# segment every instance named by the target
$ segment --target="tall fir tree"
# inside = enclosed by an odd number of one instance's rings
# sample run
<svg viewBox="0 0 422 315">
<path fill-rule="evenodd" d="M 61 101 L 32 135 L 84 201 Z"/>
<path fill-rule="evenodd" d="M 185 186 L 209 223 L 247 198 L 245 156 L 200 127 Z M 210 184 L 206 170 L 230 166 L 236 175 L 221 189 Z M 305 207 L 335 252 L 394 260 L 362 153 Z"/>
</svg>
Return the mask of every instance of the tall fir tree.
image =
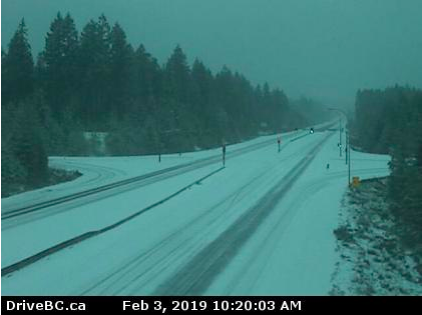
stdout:
<svg viewBox="0 0 422 315">
<path fill-rule="evenodd" d="M 122 118 L 124 113 L 125 113 L 130 109 L 130 105 L 133 100 L 133 93 L 130 88 L 132 87 L 131 82 L 133 78 L 132 73 L 132 69 L 134 58 L 134 54 L 132 46 L 127 42 L 125 33 L 117 22 L 113 27 L 110 33 L 110 58 L 109 62 L 110 70 L 110 79 L 112 83 L 110 86 L 107 110 L 115 116 Z"/>
<path fill-rule="evenodd" d="M 8 51 L 2 59 L 2 100 L 3 104 L 7 104 L 10 102 L 19 102 L 27 98 L 32 94 L 34 86 L 34 64 L 31 52 L 31 48 L 28 40 L 27 29 L 23 18 L 9 44 Z"/>
<path fill-rule="evenodd" d="M 165 79 L 166 95 L 171 98 L 181 103 L 185 104 L 189 103 L 190 70 L 186 55 L 183 51 L 179 45 L 174 50 L 167 63 L 165 67 Z"/>
<path fill-rule="evenodd" d="M 75 101 L 75 93 L 78 89 L 78 81 L 79 75 L 77 67 L 77 61 L 79 45 L 78 34 L 72 17 L 68 14 L 63 18 L 59 11 L 54 21 L 51 24 L 50 29 L 46 37 L 45 49 L 42 55 L 43 64 L 36 68 L 46 67 L 43 72 L 45 83 L 45 91 L 47 100 L 56 119 L 60 119 L 62 113 L 69 109 L 71 103 Z"/>
<path fill-rule="evenodd" d="M 133 76 L 132 87 L 135 99 L 143 104 L 148 104 L 152 98 L 156 100 L 161 97 L 162 81 L 162 71 L 156 59 L 151 54 L 147 52 L 144 46 L 140 45 L 136 50 L 134 54 L 133 69 Z"/>
<path fill-rule="evenodd" d="M 81 86 L 79 90 L 79 103 L 78 114 L 86 129 L 91 130 L 103 130 L 107 125 L 110 114 L 107 107 L 108 102 L 109 90 L 112 83 L 110 73 L 110 27 L 106 18 L 103 14 L 97 21 L 90 20 L 83 29 L 81 34 L 79 55 L 78 60 L 78 65 L 80 69 L 80 78 Z"/>
</svg>

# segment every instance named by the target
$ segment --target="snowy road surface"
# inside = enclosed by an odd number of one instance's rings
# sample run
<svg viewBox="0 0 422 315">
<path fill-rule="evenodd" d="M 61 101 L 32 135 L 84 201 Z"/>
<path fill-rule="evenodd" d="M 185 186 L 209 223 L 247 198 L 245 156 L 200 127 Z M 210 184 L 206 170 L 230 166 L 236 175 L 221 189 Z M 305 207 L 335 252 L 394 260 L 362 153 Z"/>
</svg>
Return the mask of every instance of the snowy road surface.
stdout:
<svg viewBox="0 0 422 315">
<path fill-rule="evenodd" d="M 179 166 L 185 164 L 191 164 L 202 160 L 220 156 L 222 149 L 213 149 L 209 150 L 179 154 L 163 155 L 161 163 L 158 163 L 158 156 L 116 157 L 104 157 L 100 158 L 96 157 L 49 157 L 49 167 L 71 170 L 77 170 L 84 175 L 73 181 L 51 186 L 2 199 L 2 215 L 16 209 L 28 206 L 69 195 L 130 178 Z M 235 151 L 239 151 L 276 141 L 277 136 L 265 136 L 254 140 L 228 146 L 228 157 Z M 285 141 L 307 135 L 308 131 L 300 130 L 282 134 L 282 139 Z M 327 124 L 321 124 L 320 127 L 324 127 Z"/>
<path fill-rule="evenodd" d="M 2 293 L 16 295 L 137 295 L 142 294 L 289 295 L 327 294 L 330 288 L 330 280 L 336 257 L 333 230 L 337 225 L 339 205 L 347 186 L 347 169 L 343 159 L 338 156 L 337 138 L 333 132 L 319 132 L 292 142 L 284 142 L 282 151 L 278 154 L 275 145 L 237 156 L 228 161 L 226 168 L 164 203 L 116 228 L 58 252 L 2 278 Z M 216 169 L 214 164 L 154 184 L 134 189 L 66 211 L 11 227 L 2 231 L 2 267 L 55 244 L 80 232 L 104 227 L 178 190 L 182 186 L 195 181 Z M 352 152 L 352 175 L 364 178 L 389 175 L 388 157 Z M 326 163 L 330 163 L 330 170 L 325 169 Z"/>
<path fill-rule="evenodd" d="M 2 220 L 2 237 L 8 241 L 2 243 L 2 268 L 62 242 L 87 232 L 100 229 L 126 217 L 141 209 L 167 197 L 171 193 L 213 171 L 221 166 L 221 156 L 217 155 L 215 160 L 216 149 L 192 154 L 185 154 L 177 159 L 172 156 L 165 156 L 162 160 L 168 160 L 171 167 L 177 167 L 177 163 L 184 165 L 186 159 L 194 160 L 188 166 L 190 172 L 181 172 L 177 178 L 172 176 L 173 172 L 154 177 L 140 183 L 136 183 L 105 192 L 99 196 L 95 195 L 73 201 L 26 214 L 22 216 Z M 131 172 L 132 176 L 141 175 L 145 172 L 158 169 L 163 168 L 156 160 L 152 163 L 150 158 L 139 166 L 139 158 L 97 158 L 98 163 L 102 166 L 93 169 L 115 169 L 114 173 L 123 172 L 127 178 Z M 275 143 L 275 137 L 271 136 L 235 145 L 228 150 L 228 162 L 231 156 L 237 156 L 241 153 L 264 146 L 268 146 L 268 142 Z M 31 192 L 2 200 L 2 211 L 8 214 L 5 206 L 12 204 L 28 205 L 34 200 L 33 195 L 37 192 Z M 79 192 L 81 183 L 91 182 L 92 173 L 88 172 L 87 178 L 82 177 L 80 181 L 65 184 L 64 189 L 59 189 L 59 198 L 65 190 L 68 194 Z M 285 142 L 284 146 L 288 145 L 289 141 L 303 136 L 304 132 L 284 134 Z M 93 164 L 92 159 L 88 158 L 86 162 L 78 161 L 78 165 L 83 165 L 82 170 L 91 170 L 89 164 Z M 48 195 L 47 201 L 58 195 L 54 191 Z M 41 190 L 41 195 L 47 190 L 58 189 L 54 186 Z M 52 222 L 47 216 L 54 215 Z M 105 184 L 103 182 L 97 182 L 97 186 Z M 143 187 L 142 191 L 134 188 Z M 74 161 L 70 162 L 72 169 Z M 86 220 L 81 220 L 82 216 Z"/>
</svg>

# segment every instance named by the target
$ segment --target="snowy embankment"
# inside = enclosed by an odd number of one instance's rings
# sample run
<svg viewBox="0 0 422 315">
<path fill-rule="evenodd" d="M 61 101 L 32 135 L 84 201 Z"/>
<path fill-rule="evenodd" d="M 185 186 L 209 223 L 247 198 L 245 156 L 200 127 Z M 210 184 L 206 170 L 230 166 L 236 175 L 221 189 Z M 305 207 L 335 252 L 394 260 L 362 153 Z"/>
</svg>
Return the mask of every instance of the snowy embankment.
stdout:
<svg viewBox="0 0 422 315">
<path fill-rule="evenodd" d="M 358 189 L 351 191 L 344 197 L 339 225 L 335 232 L 337 239 L 337 248 L 339 255 L 335 271 L 333 275 L 333 287 L 330 293 L 334 295 L 422 295 L 422 265 L 421 258 L 414 254 L 412 250 L 403 245 L 399 232 L 401 228 L 395 221 L 395 217 L 389 207 L 387 195 L 387 178 L 365 181 Z"/>
<path fill-rule="evenodd" d="M 115 229 L 76 245 L 35 263 L 2 279 L 4 294 L 39 294 L 43 295 L 74 294 L 151 294 L 170 278 L 177 274 L 205 248 L 216 239 L 264 196 L 306 156 L 316 144 L 330 133 L 325 131 L 284 145 L 281 152 L 277 153 L 275 145 L 232 158 L 224 170 L 165 203 Z M 339 159 L 336 137 L 330 137 L 304 171 L 291 186 L 288 193 L 276 202 L 271 213 L 241 247 L 238 253 L 212 281 L 202 294 L 300 294 L 328 294 L 336 257 L 334 236 L 332 232 L 337 227 L 341 198 L 346 190 L 347 172 L 343 159 Z M 44 222 L 36 229 L 41 237 L 47 228 L 59 233 L 66 229 L 73 230 L 84 224 L 95 224 L 121 212 L 138 210 L 164 191 L 172 191 L 170 184 L 166 181 L 115 196 L 68 212 L 69 216 L 60 221 L 57 215 L 25 224 L 27 230 L 21 230 L 10 237 L 6 233 L 6 250 L 3 254 L 6 259 L 15 255 L 23 239 L 29 238 L 26 245 L 31 245 L 35 223 Z M 388 174 L 388 157 L 353 152 L 353 175 L 363 177 L 384 176 Z M 216 169 L 210 166 L 198 171 L 208 172 Z M 173 178 L 175 187 L 182 177 Z M 199 175 L 186 174 L 187 180 Z M 328 171 L 325 166 L 328 162 L 331 166 Z"/>
</svg>

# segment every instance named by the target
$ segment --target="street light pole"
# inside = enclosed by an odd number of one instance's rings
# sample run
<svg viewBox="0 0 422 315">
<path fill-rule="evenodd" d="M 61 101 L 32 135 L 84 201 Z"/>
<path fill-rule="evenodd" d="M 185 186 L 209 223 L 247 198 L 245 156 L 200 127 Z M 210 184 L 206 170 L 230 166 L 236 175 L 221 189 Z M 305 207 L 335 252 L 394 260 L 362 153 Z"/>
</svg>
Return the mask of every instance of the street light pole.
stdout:
<svg viewBox="0 0 422 315">
<path fill-rule="evenodd" d="M 347 143 L 346 144 L 346 148 L 345 161 L 346 165 L 348 164 L 348 160 L 349 148 L 350 144 L 349 146 L 349 132 L 350 131 L 346 130 L 346 139 Z"/>
<path fill-rule="evenodd" d="M 348 163 L 348 183 L 349 187 L 351 183 L 350 179 L 351 177 L 351 160 L 350 156 L 351 152 L 350 147 L 350 132 L 347 128 L 346 135 L 346 158 L 345 156 L 346 166 Z M 346 122 L 347 120 L 348 122 L 347 115 L 343 110 L 335 108 L 328 108 L 328 110 L 332 111 L 336 111 L 340 113 L 345 116 Z M 340 120 L 340 153 L 341 151 L 341 118 Z M 340 155 L 341 157 L 341 152 Z"/>
<path fill-rule="evenodd" d="M 350 145 L 350 132 L 348 129 L 347 136 L 348 147 L 346 157 L 348 154 L 348 159 L 346 161 L 348 160 L 348 182 L 350 186 L 351 184 L 350 178 L 351 176 L 351 160 L 350 156 L 351 152 Z"/>
<path fill-rule="evenodd" d="M 342 130 L 341 119 L 340 117 L 339 124 L 339 134 L 340 138 L 339 139 L 339 156 L 342 157 Z"/>
</svg>

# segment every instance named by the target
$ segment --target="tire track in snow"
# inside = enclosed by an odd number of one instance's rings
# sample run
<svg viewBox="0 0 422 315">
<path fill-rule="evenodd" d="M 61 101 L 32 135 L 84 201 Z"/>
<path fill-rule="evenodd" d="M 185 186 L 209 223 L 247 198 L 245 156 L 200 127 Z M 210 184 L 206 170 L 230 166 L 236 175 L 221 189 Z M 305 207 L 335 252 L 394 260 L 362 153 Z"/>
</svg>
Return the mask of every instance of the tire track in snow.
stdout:
<svg viewBox="0 0 422 315">
<path fill-rule="evenodd" d="M 290 223 L 294 217 L 293 213 L 297 210 L 297 208 L 309 199 L 310 195 L 316 193 L 323 188 L 323 184 L 334 179 L 334 178 L 329 179 L 327 178 L 323 180 L 314 181 L 307 185 L 301 187 L 301 192 L 302 198 L 296 200 L 287 207 L 285 209 L 272 224 L 266 236 L 264 237 L 263 246 L 256 248 L 255 254 L 244 268 L 242 268 L 228 285 L 223 295 L 230 295 L 234 292 L 238 292 L 237 288 L 241 287 L 243 292 L 247 292 L 254 288 L 256 284 L 260 279 L 263 272 L 270 261 L 274 253 L 272 249 L 275 242 L 274 234 L 278 232 L 278 236 L 283 235 L 285 229 Z M 246 274 L 255 275 L 252 279 L 241 276 Z M 238 281 L 238 279 L 242 279 L 244 281 Z M 344 176 L 336 176 L 340 178 Z M 265 256 L 265 260 L 261 258 Z M 260 269 L 257 272 L 256 269 Z"/>
<path fill-rule="evenodd" d="M 130 221 L 148 211 L 164 203 L 187 190 L 194 185 L 223 170 L 225 168 L 219 168 L 198 180 L 186 186 L 165 198 L 122 219 L 101 229 L 87 232 L 48 248 L 38 253 L 14 263 L 1 269 L 1 277 L 5 276 L 13 272 L 28 266 L 36 262 L 41 259 L 45 258 L 64 249 L 96 236 L 100 235 L 116 228 Z"/>
<path fill-rule="evenodd" d="M 80 295 L 129 295 L 133 294 L 138 295 L 142 292 L 146 292 L 154 290 L 152 282 L 164 272 L 166 272 L 178 261 L 188 261 L 194 257 L 203 247 L 210 243 L 210 235 L 215 227 L 226 224 L 227 216 L 232 209 L 232 205 L 237 201 L 250 194 L 255 190 L 260 181 L 262 187 L 271 187 L 279 180 L 274 180 L 274 169 L 279 168 L 281 163 L 303 154 L 303 149 L 302 147 L 295 150 L 290 154 L 279 159 L 273 165 L 225 198 L 214 206 L 198 217 L 192 220 L 164 239 L 157 244 L 151 249 L 136 256 L 124 265 L 120 265 L 114 269 L 114 271 L 100 279 L 95 283 L 89 285 L 87 289 L 76 293 Z M 205 227 L 194 232 L 195 239 L 191 239 L 192 229 L 198 227 Z M 290 142 L 286 142 L 283 147 L 284 149 Z M 273 178 L 267 176 L 273 174 Z"/>
<path fill-rule="evenodd" d="M 178 260 L 186 260 L 189 256 L 193 256 L 203 247 L 210 232 L 226 220 L 232 207 L 231 206 L 237 199 L 241 199 L 241 196 L 251 194 L 256 187 L 257 182 L 265 180 L 267 175 L 280 165 L 276 164 L 264 172 L 255 177 L 249 182 L 238 189 L 212 207 L 201 215 L 190 221 L 178 229 L 148 251 L 137 256 L 124 266 L 119 266 L 116 271 L 96 283 L 80 294 L 85 295 L 98 295 L 105 294 L 110 295 L 135 293 L 143 287 L 148 286 L 152 280 L 164 270 L 168 268 Z M 198 226 L 205 227 L 199 230 L 194 241 L 191 237 L 191 229 Z"/>
<path fill-rule="evenodd" d="M 84 188 L 79 191 L 90 189 L 86 187 L 91 187 L 91 189 L 97 185 L 104 185 L 105 182 L 111 182 L 115 177 L 119 176 L 128 175 L 120 170 L 111 168 L 80 163 L 76 163 L 72 161 L 66 161 L 66 164 L 61 164 L 60 161 L 54 161 L 53 165 L 49 165 L 50 168 L 68 171 L 80 171 L 81 176 L 71 181 L 60 183 L 56 185 L 48 186 L 41 188 L 37 194 L 36 190 L 27 192 L 33 195 L 29 198 L 24 200 L 10 201 L 8 200 L 4 206 L 2 206 L 2 216 L 5 215 L 2 219 L 6 218 L 8 212 L 12 212 L 18 209 L 23 209 L 35 205 L 41 205 L 46 202 L 45 200 L 46 194 L 50 194 L 52 192 L 58 195 L 53 199 L 62 198 L 70 194 L 65 190 L 69 190 L 68 183 L 74 185 L 73 181 L 78 181 L 77 187 Z M 69 164 L 76 164 L 78 168 L 72 168 Z M 4 224 L 3 222 L 2 229 L 3 231 Z M 15 196 L 11 196 L 12 199 Z"/>
<path fill-rule="evenodd" d="M 37 261 L 64 249 L 93 237 L 104 233 L 128 221 L 142 213 L 155 207 L 172 198 L 173 196 L 178 194 L 186 189 L 186 187 L 165 199 L 157 202 L 150 206 L 126 218 L 99 230 L 88 231 L 85 233 L 78 235 L 71 239 L 66 240 L 58 244 L 45 249 L 35 254 L 23 259 L 3 268 L 2 269 L 2 277 L 27 266 Z M 271 139 L 253 145 L 230 152 L 231 157 L 233 157 L 253 151 L 262 148 L 267 147 L 275 141 Z M 162 178 L 151 178 L 150 181 L 156 182 L 162 180 Z M 202 162 L 209 162 L 209 160 L 217 157 L 212 157 L 199 161 Z M 11 228 L 12 226 L 2 228 L 4 229 Z M 286 142 L 284 146 L 285 147 L 289 144 Z M 171 168 L 179 168 L 179 166 Z M 167 174 L 163 174 L 165 177 Z M 190 184 L 189 187 L 194 184 Z"/>
<path fill-rule="evenodd" d="M 298 209 L 314 195 L 324 188 L 329 182 L 340 179 L 347 179 L 347 171 L 339 171 L 330 173 L 325 177 L 310 181 L 300 187 L 302 198 L 295 200 L 286 207 L 284 207 L 284 211 L 280 213 L 277 219 L 269 225 L 270 229 L 264 238 L 263 246 L 256 248 L 254 256 L 250 259 L 249 263 L 242 268 L 228 285 L 223 295 L 230 295 L 235 292 L 239 292 L 238 288 L 242 289 L 242 295 L 250 291 L 245 295 L 253 294 L 252 290 L 256 287 L 256 283 L 260 280 L 262 273 L 274 254 L 273 248 L 286 228 L 294 218 L 294 213 Z M 355 169 L 355 175 L 373 174 L 382 171 L 388 170 L 388 167 L 377 167 L 373 168 Z M 254 275 L 254 278 L 241 277 L 246 274 Z M 239 283 L 238 279 L 245 279 Z M 265 257 L 265 259 L 260 259 L 260 257 Z M 345 192 L 347 188 L 345 183 Z M 277 237 L 273 236 L 277 233 Z M 255 271 L 251 271 L 253 268 Z"/>
<path fill-rule="evenodd" d="M 202 295 L 211 284 L 215 278 L 228 264 L 231 260 L 239 251 L 242 246 L 256 230 L 260 224 L 272 211 L 283 196 L 289 191 L 291 187 L 304 171 L 314 158 L 321 147 L 328 139 L 333 134 L 329 134 L 321 141 L 285 176 L 255 205 L 247 211 L 216 239 L 203 249 L 188 263 L 181 268 L 155 290 L 152 294 L 157 296 L 166 295 Z"/>
</svg>

